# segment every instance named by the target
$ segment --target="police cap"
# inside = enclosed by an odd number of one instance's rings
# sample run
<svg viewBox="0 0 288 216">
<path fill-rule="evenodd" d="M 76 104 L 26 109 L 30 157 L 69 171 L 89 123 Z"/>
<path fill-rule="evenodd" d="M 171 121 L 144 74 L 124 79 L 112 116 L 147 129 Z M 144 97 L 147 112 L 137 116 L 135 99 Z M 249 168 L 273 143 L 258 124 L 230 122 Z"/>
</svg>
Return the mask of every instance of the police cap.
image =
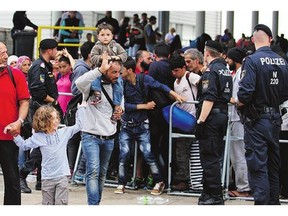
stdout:
<svg viewBox="0 0 288 216">
<path fill-rule="evenodd" d="M 254 27 L 254 31 L 262 30 L 263 31 L 270 37 L 272 38 L 273 37 L 271 29 L 267 26 L 263 24 L 258 24 Z"/>
<path fill-rule="evenodd" d="M 223 52 L 223 48 L 221 44 L 219 42 L 212 40 L 208 40 L 205 45 L 206 46 L 220 53 L 221 53 Z"/>
<path fill-rule="evenodd" d="M 246 50 L 242 48 L 236 47 L 229 49 L 229 50 L 227 54 L 228 58 L 232 59 L 234 62 L 238 63 L 242 63 L 242 60 L 245 58 L 246 54 Z"/>
<path fill-rule="evenodd" d="M 152 16 L 148 19 L 151 20 L 155 20 L 158 19 L 154 16 Z"/>
<path fill-rule="evenodd" d="M 40 43 L 40 49 L 46 50 L 49 49 L 53 49 L 57 47 L 58 46 L 58 42 L 54 39 L 43 39 Z"/>
</svg>

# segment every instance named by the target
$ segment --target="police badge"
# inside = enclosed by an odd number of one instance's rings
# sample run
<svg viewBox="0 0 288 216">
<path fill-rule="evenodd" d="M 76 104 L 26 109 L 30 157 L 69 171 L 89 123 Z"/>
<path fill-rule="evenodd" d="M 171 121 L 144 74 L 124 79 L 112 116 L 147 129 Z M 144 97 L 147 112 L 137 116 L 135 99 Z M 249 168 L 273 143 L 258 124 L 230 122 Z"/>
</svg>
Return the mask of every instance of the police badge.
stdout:
<svg viewBox="0 0 288 216">
<path fill-rule="evenodd" d="M 40 78 L 39 76 L 41 82 L 44 83 L 45 81 L 45 75 L 44 74 L 40 74 Z"/>
<path fill-rule="evenodd" d="M 209 86 L 209 80 L 203 80 L 202 83 L 202 88 L 205 92 L 208 88 Z"/>
</svg>

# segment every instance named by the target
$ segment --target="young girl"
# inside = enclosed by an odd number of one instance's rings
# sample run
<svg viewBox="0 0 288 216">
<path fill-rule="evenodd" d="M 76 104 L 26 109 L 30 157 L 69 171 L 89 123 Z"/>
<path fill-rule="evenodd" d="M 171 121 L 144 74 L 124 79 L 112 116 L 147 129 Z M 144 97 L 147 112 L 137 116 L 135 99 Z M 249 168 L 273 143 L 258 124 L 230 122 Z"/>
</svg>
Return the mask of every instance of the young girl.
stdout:
<svg viewBox="0 0 288 216">
<path fill-rule="evenodd" d="M 57 82 L 56 80 L 57 88 L 59 93 L 71 93 L 71 87 L 72 83 L 71 81 L 72 67 L 69 58 L 63 55 L 59 58 L 59 72 L 60 72 L 57 76 Z M 61 108 L 64 114 L 66 113 L 67 106 L 69 102 L 73 97 L 74 96 L 59 94 L 58 101 Z"/>
<path fill-rule="evenodd" d="M 33 123 L 32 125 L 35 132 L 31 137 L 25 140 L 19 135 L 14 137 L 14 141 L 20 149 L 26 150 L 31 148 L 35 148 L 39 147 L 42 154 L 42 194 L 42 205 L 68 205 L 68 185 L 69 187 L 68 177 L 70 173 L 67 156 L 67 144 L 69 139 L 76 133 L 82 129 L 82 121 L 86 106 L 86 102 L 84 100 L 81 105 L 78 105 L 78 110 L 76 114 L 76 122 L 75 126 L 65 127 L 58 129 L 60 121 L 60 116 L 57 110 L 53 106 L 45 105 L 38 108 L 33 117 Z M 3 133 L 9 133 L 10 127 L 6 127 Z"/>
</svg>

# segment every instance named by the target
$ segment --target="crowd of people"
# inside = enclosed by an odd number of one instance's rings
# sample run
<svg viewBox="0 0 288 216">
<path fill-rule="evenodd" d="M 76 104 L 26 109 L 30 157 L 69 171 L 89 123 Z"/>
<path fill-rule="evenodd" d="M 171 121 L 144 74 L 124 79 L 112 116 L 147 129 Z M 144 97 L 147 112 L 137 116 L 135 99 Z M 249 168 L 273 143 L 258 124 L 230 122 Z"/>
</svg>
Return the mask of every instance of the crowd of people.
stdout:
<svg viewBox="0 0 288 216">
<path fill-rule="evenodd" d="M 81 182 L 85 185 L 87 193 L 87 204 L 92 205 L 100 205 L 106 178 L 115 180 L 116 187 L 115 194 L 123 194 L 127 185 L 132 183 L 136 188 L 144 188 L 153 195 L 161 195 L 169 183 L 168 168 L 172 166 L 172 190 L 183 191 L 195 191 L 200 193 L 198 205 L 221 205 L 225 204 L 221 179 L 225 144 L 224 139 L 227 129 L 228 113 L 231 113 L 231 129 L 230 156 L 232 172 L 230 182 L 225 182 L 229 187 L 229 197 L 253 197 L 256 205 L 280 204 L 279 197 L 288 198 L 288 190 L 285 154 L 286 146 L 279 145 L 279 139 L 286 139 L 285 127 L 287 115 L 278 107 L 287 100 L 288 67 L 284 38 L 273 43 L 271 30 L 266 25 L 260 24 L 255 26 L 249 43 L 244 34 L 237 44 L 227 28 L 224 35 L 213 40 L 206 33 L 198 37 L 196 46 L 182 47 L 180 38 L 173 26 L 165 36 L 155 26 L 157 18 L 152 15 L 149 19 L 146 13 L 141 14 L 142 22 L 137 14 L 133 14 L 133 23 L 130 27 L 130 18 L 125 17 L 120 25 L 112 16 L 111 11 L 107 11 L 105 17 L 97 22 L 97 42 L 87 41 L 80 46 L 81 58 L 78 58 L 78 49 L 58 47 L 58 42 L 79 43 L 81 31 L 61 30 L 54 35 L 55 39 L 43 39 L 39 46 L 40 57 L 34 61 L 26 56 L 8 55 L 6 45 L 0 42 L 0 81 L 5 88 L 0 90 L 0 97 L 12 98 L 2 103 L 0 115 L 0 161 L 5 183 L 4 205 L 21 205 L 21 193 L 32 193 L 25 180 L 32 171 L 37 173 L 36 190 L 42 190 L 42 205 L 67 205 L 69 201 L 69 183 Z M 173 164 L 168 164 L 169 152 L 168 145 L 169 135 L 169 125 L 162 115 L 162 109 L 178 100 L 177 107 L 197 119 L 192 133 L 196 138 L 173 139 Z M 83 18 L 78 11 L 70 11 L 63 14 L 57 25 L 66 26 L 84 26 Z M 134 148 L 138 149 L 135 179 L 132 178 L 131 169 Z M 72 123 L 66 120 L 72 111 L 71 106 L 73 101 L 75 112 Z M 174 132 L 185 133 L 181 128 L 173 128 Z M 77 162 L 77 152 L 81 145 L 81 154 Z M 198 101 L 199 103 L 185 103 L 190 101 Z"/>
</svg>

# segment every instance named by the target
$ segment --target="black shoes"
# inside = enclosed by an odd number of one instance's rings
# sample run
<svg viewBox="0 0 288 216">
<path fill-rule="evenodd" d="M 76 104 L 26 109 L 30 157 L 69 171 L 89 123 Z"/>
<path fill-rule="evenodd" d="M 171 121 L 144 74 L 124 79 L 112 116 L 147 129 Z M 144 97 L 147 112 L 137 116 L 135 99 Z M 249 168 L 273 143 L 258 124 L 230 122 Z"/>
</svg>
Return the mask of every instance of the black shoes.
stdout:
<svg viewBox="0 0 288 216">
<path fill-rule="evenodd" d="M 22 193 L 31 193 L 31 189 L 29 188 L 27 184 L 26 179 L 20 178 L 20 188 Z"/>
<path fill-rule="evenodd" d="M 35 186 L 35 190 L 41 190 L 41 185 L 42 187 L 41 182 L 42 181 L 37 181 Z"/>
<path fill-rule="evenodd" d="M 198 203 L 198 205 L 224 205 L 224 203 L 223 196 L 221 195 L 209 195 L 204 193 L 203 192 L 199 198 Z"/>
</svg>

